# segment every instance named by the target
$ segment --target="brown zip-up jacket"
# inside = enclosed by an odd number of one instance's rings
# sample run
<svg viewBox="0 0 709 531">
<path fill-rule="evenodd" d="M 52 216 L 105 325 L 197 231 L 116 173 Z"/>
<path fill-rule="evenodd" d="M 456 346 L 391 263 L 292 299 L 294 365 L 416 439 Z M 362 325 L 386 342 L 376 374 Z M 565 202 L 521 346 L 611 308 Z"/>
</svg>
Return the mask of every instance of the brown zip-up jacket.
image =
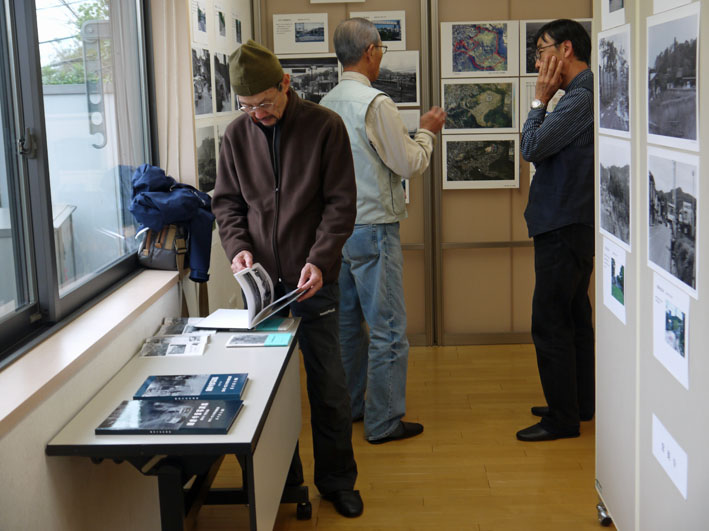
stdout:
<svg viewBox="0 0 709 531">
<path fill-rule="evenodd" d="M 341 249 L 352 232 L 356 215 L 356 185 L 349 139 L 344 123 L 337 114 L 321 106 L 302 99 L 291 89 L 284 114 L 277 124 L 272 139 L 275 148 L 270 151 L 267 136 L 247 113 L 237 117 L 225 130 L 218 161 L 217 176 L 212 202 L 223 247 L 230 262 L 242 250 L 250 251 L 255 261 L 262 264 L 275 282 L 281 279 L 288 285 L 295 286 L 305 263 L 312 263 L 322 271 L 324 284 L 337 281 L 341 262 Z M 275 161 L 270 158 L 273 151 Z"/>
</svg>

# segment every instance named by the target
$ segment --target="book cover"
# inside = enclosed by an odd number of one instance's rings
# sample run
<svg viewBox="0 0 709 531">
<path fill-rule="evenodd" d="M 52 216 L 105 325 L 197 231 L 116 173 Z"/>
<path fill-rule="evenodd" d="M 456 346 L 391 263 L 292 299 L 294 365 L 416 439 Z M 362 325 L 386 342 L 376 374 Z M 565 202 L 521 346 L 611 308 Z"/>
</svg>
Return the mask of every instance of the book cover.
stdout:
<svg viewBox="0 0 709 531">
<path fill-rule="evenodd" d="M 204 374 L 182 375 L 152 375 L 148 377 L 134 395 L 132 399 L 155 400 L 166 399 L 183 400 L 224 399 L 222 400 L 240 399 L 248 378 L 248 373 L 230 373 L 228 374 Z"/>
<path fill-rule="evenodd" d="M 121 403 L 95 430 L 96 435 L 149 434 L 227 434 L 243 404 L 242 400 L 192 400 L 178 401 L 128 400 Z"/>
</svg>

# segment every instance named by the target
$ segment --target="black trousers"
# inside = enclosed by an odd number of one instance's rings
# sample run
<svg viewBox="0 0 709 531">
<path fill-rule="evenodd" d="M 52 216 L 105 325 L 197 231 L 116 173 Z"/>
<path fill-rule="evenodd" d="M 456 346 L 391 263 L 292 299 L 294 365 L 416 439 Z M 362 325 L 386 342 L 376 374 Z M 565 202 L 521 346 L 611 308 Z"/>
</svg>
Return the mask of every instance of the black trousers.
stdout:
<svg viewBox="0 0 709 531">
<path fill-rule="evenodd" d="M 593 266 L 594 244 L 594 228 L 575 223 L 534 237 L 535 263 L 535 283 L 532 312 L 532 332 L 541 382 L 549 410 L 549 415 L 542 418 L 541 423 L 547 430 L 558 433 L 578 431 L 580 417 L 592 417 L 595 410 L 595 382 L 594 337 L 591 305 L 587 294 Z"/>
<path fill-rule="evenodd" d="M 297 339 L 303 355 L 311 413 L 311 424 L 314 452 L 314 482 L 319 491 L 324 494 L 339 490 L 352 490 L 358 474 L 352 446 L 352 429 L 351 408 L 340 351 L 339 334 L 339 288 L 336 283 L 325 285 L 312 297 L 302 302 L 294 302 L 289 306 L 294 317 L 301 317 L 301 324 L 297 333 Z M 290 485 L 302 481 L 303 473 L 297 445 L 287 480 Z M 288 290 L 295 288 L 286 286 Z"/>
</svg>

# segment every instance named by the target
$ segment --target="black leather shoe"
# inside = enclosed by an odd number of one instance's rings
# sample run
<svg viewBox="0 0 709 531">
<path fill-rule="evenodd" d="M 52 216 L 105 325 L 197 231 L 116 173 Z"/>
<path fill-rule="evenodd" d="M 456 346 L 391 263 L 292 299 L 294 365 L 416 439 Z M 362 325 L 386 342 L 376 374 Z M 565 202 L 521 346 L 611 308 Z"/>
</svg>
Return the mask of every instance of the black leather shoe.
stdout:
<svg viewBox="0 0 709 531">
<path fill-rule="evenodd" d="M 557 433 L 549 431 L 539 423 L 536 424 L 517 432 L 516 436 L 518 440 L 527 442 L 544 441 L 554 440 L 562 438 L 572 438 L 577 437 L 581 434 L 577 431 L 573 432 Z"/>
<path fill-rule="evenodd" d="M 404 439 L 416 436 L 423 432 L 423 426 L 419 423 L 400 421 L 399 425 L 390 435 L 383 438 L 372 440 L 367 440 L 372 444 L 380 444 L 392 441 Z"/>
<path fill-rule="evenodd" d="M 531 409 L 531 413 L 536 416 L 541 417 L 547 416 L 549 414 L 549 410 L 548 406 L 532 406 Z M 586 415 L 581 415 L 580 418 L 581 421 L 589 421 L 593 419 L 593 415 L 590 416 Z"/>
<path fill-rule="evenodd" d="M 363 502 L 358 490 L 339 490 L 320 496 L 324 499 L 333 503 L 335 508 L 340 515 L 347 517 L 355 517 L 360 516 L 363 512 Z"/>
</svg>

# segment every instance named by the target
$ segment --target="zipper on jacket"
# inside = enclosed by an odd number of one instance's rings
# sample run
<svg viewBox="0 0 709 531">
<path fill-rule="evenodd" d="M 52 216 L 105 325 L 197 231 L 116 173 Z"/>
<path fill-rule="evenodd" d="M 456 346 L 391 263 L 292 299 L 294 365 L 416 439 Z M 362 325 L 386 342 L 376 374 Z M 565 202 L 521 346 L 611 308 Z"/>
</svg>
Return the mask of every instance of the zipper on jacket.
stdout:
<svg viewBox="0 0 709 531">
<path fill-rule="evenodd" d="M 277 124 L 274 128 L 272 139 L 272 165 L 274 170 L 275 180 L 274 196 L 275 209 L 275 213 L 272 237 L 272 245 L 276 263 L 277 270 L 278 282 L 283 282 L 280 260 L 278 251 L 277 232 L 278 228 L 279 212 L 280 186 L 280 168 L 277 150 L 279 143 L 278 139 L 279 133 L 279 127 Z"/>
</svg>

